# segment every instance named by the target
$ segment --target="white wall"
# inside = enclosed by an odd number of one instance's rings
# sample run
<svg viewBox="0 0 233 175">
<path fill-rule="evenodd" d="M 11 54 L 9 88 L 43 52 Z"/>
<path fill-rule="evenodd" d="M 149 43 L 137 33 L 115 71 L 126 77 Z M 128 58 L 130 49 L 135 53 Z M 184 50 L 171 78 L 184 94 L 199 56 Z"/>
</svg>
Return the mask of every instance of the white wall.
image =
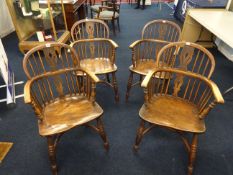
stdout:
<svg viewBox="0 0 233 175">
<path fill-rule="evenodd" d="M 14 27 L 7 7 L 6 2 L 5 0 L 0 0 L 0 38 L 1 38 L 7 35 L 13 31 L 14 31 Z"/>
</svg>

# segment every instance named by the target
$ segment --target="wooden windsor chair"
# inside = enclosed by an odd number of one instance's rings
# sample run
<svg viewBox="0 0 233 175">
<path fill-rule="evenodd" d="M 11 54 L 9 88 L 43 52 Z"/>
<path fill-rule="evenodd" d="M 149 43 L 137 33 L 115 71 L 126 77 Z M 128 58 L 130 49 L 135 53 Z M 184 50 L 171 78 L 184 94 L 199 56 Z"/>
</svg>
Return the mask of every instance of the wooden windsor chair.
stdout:
<svg viewBox="0 0 233 175">
<path fill-rule="evenodd" d="M 150 39 L 141 39 L 143 40 L 138 40 L 133 43 L 129 46 L 132 51 L 132 64 L 129 68 L 130 72 L 130 74 L 127 85 L 126 97 L 125 97 L 127 102 L 130 94 L 130 92 L 131 88 L 139 84 L 149 71 L 155 69 L 156 67 L 156 62 L 157 56 L 161 48 L 169 43 L 170 42 L 165 41 Z M 134 76 L 134 74 L 139 75 L 140 79 L 139 81 L 133 82 Z"/>
<path fill-rule="evenodd" d="M 205 124 L 205 118 L 214 106 L 219 103 L 224 103 L 224 100 L 216 84 L 207 78 L 198 74 L 177 69 L 159 68 L 154 71 L 152 71 L 146 76 L 141 85 L 144 89 L 144 103 L 139 112 L 139 115 L 141 119 L 140 125 L 138 129 L 134 147 L 134 150 L 137 151 L 143 136 L 150 131 L 153 127 L 158 126 L 164 127 L 176 132 L 180 135 L 189 155 L 188 171 L 188 175 L 192 175 L 197 149 L 198 135 L 205 132 L 206 129 Z M 189 139 L 184 136 L 184 133 L 191 133 L 193 136 L 190 143 Z M 167 82 L 164 78 L 164 75 L 170 77 Z M 148 122 L 149 126 L 145 126 Z"/>
<path fill-rule="evenodd" d="M 120 12 L 121 0 L 120 1 L 120 2 L 115 1 L 117 0 L 111 0 L 113 1 L 109 1 L 108 0 L 107 5 L 99 7 L 100 10 L 95 17 L 96 18 L 107 22 L 111 20 L 113 31 L 114 36 L 116 34 L 115 25 L 115 21 L 117 21 L 118 29 L 120 33 Z"/>
<path fill-rule="evenodd" d="M 74 24 L 71 29 L 71 36 L 73 41 L 84 39 L 102 38 L 109 38 L 109 28 L 105 22 L 101 20 L 95 19 L 82 19 L 84 20 L 80 20 L 75 23 Z"/>
<path fill-rule="evenodd" d="M 24 89 L 25 95 L 25 103 L 31 104 L 38 119 L 38 126 L 40 135 L 47 138 L 48 146 L 48 152 L 53 175 L 57 175 L 56 153 L 56 149 L 61 136 L 68 131 L 75 127 L 83 125 L 90 127 L 99 134 L 104 142 L 105 149 L 109 149 L 109 144 L 106 136 L 101 118 L 103 111 L 101 107 L 96 103 L 95 98 L 96 93 L 95 91 L 96 83 L 100 80 L 93 73 L 77 68 L 73 68 L 69 69 L 62 69 L 37 76 L 27 81 Z M 96 120 L 97 125 L 90 124 L 90 122 Z M 81 77 L 77 76 L 75 72 L 78 72 Z"/>
<path fill-rule="evenodd" d="M 96 3 L 96 1 L 94 0 L 90 0 L 89 2 L 90 6 L 91 18 L 93 18 L 93 13 L 95 13 L 95 14 L 100 12 L 100 7 L 106 5 L 107 5 L 108 0 L 101 0 L 101 3 Z"/>
<path fill-rule="evenodd" d="M 106 84 L 113 88 L 115 95 L 115 101 L 118 102 L 119 100 L 119 95 L 117 81 L 116 76 L 115 74 L 117 70 L 117 66 L 115 64 L 115 55 L 116 49 L 118 46 L 115 42 L 109 39 L 101 38 L 94 38 L 96 39 L 91 39 L 79 40 L 72 43 L 72 47 L 76 50 L 78 61 L 79 59 L 80 67 L 88 70 L 99 76 L 103 75 L 106 77 L 99 82 L 101 82 Z M 110 78 L 110 74 L 111 76 L 113 78 Z"/>
<path fill-rule="evenodd" d="M 163 20 L 154 20 L 149 22 L 143 27 L 142 34 L 141 38 L 142 37 L 141 41 L 137 41 L 130 45 L 130 49 L 132 49 L 132 65 L 129 67 L 130 73 L 127 85 L 126 97 L 126 101 L 128 101 L 130 91 L 132 87 L 140 83 L 143 78 L 148 72 L 149 70 L 153 70 L 156 66 L 157 65 L 153 63 L 156 61 L 158 53 L 161 48 L 161 43 L 157 48 L 156 44 L 153 49 L 153 44 L 149 44 L 154 42 L 151 40 L 157 40 L 157 43 L 161 42 L 164 47 L 166 43 L 167 45 L 171 42 L 175 42 L 180 40 L 181 30 L 179 26 L 175 23 L 171 21 Z M 133 83 L 133 80 L 134 74 L 138 74 L 140 78 L 140 80 Z M 137 61 L 137 65 L 135 60 L 140 60 L 142 61 Z M 150 50 L 156 50 L 156 52 L 152 51 Z M 145 54 L 149 55 L 150 56 L 145 56 Z M 140 69 L 140 71 L 137 70 Z"/>
</svg>

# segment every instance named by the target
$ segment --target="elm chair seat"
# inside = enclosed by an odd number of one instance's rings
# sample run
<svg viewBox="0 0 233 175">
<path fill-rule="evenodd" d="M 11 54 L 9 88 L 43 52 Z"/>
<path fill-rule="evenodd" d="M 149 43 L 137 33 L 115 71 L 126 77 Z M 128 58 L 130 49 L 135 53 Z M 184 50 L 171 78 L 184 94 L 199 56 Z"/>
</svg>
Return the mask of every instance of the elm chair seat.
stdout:
<svg viewBox="0 0 233 175">
<path fill-rule="evenodd" d="M 114 63 L 113 66 L 111 62 L 108 58 L 97 58 L 93 59 L 89 58 L 87 58 L 80 61 L 80 66 L 98 75 L 99 74 L 104 74 L 113 72 L 117 71 L 117 67 Z"/>
<path fill-rule="evenodd" d="M 43 136 L 46 136 L 61 133 L 65 131 L 69 130 L 76 126 L 84 124 L 93 120 L 99 117 L 103 114 L 103 109 L 95 102 L 94 104 L 84 96 L 75 96 L 71 97 L 67 97 L 62 100 L 57 100 L 50 104 L 46 106 L 43 112 L 43 121 L 39 123 L 39 134 Z"/>
<path fill-rule="evenodd" d="M 195 105 L 187 102 L 186 100 L 174 98 L 174 97 L 155 96 L 151 98 L 150 102 L 146 108 L 144 104 L 139 112 L 140 117 L 147 122 L 162 126 L 166 126 L 179 130 L 190 132 L 200 133 L 205 132 L 205 125 L 204 120 L 200 120 L 198 116 L 198 107 Z"/>
</svg>

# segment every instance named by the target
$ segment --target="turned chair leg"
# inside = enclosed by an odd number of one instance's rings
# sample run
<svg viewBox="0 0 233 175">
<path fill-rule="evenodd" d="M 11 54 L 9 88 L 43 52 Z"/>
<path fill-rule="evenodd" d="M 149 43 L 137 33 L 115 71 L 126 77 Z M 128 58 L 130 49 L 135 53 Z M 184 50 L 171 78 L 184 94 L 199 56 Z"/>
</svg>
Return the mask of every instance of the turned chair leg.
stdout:
<svg viewBox="0 0 233 175">
<path fill-rule="evenodd" d="M 101 117 L 97 118 L 99 119 L 95 119 L 97 120 L 97 124 L 98 132 L 100 135 L 104 143 L 104 147 L 108 152 L 109 148 L 109 145 L 106 134 L 104 128 L 103 123 Z"/>
<path fill-rule="evenodd" d="M 145 130 L 145 122 L 142 118 L 139 126 L 139 127 L 137 131 L 137 135 L 135 141 L 135 143 L 134 148 L 133 146 L 135 152 L 137 152 L 138 148 L 139 150 L 139 145 L 142 139 L 144 130 Z"/>
<path fill-rule="evenodd" d="M 134 72 L 130 71 L 130 75 L 128 81 L 127 87 L 126 98 L 125 96 L 126 100 L 127 102 L 128 100 L 130 91 L 132 86 L 133 78 L 133 73 Z"/>
<path fill-rule="evenodd" d="M 115 72 L 113 72 L 112 75 L 112 84 L 114 89 L 115 97 L 115 101 L 118 102 L 119 102 L 119 95 L 117 82 Z"/>
<path fill-rule="evenodd" d="M 197 134 L 193 134 L 192 142 L 191 145 L 189 155 L 189 160 L 188 171 L 188 175 L 192 175 L 193 171 L 194 162 L 196 158 L 197 146 L 198 139 L 198 135 Z"/>
<path fill-rule="evenodd" d="M 119 17 L 117 19 L 117 23 L 119 32 L 120 32 L 120 28 Z"/>
<path fill-rule="evenodd" d="M 109 74 L 106 74 L 106 79 L 108 83 L 110 83 L 110 79 Z"/>
<path fill-rule="evenodd" d="M 53 175 L 57 175 L 57 171 L 56 156 L 55 149 L 54 140 L 52 136 L 48 136 L 47 139 L 48 147 L 48 151 L 51 167 L 52 173 Z"/>
</svg>

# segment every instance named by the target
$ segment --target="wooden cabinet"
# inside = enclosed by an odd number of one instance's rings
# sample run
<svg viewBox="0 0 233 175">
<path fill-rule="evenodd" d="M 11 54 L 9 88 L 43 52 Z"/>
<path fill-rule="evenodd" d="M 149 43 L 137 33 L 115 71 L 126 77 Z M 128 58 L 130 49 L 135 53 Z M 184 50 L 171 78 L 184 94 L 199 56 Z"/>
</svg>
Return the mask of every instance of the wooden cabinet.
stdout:
<svg viewBox="0 0 233 175">
<path fill-rule="evenodd" d="M 84 19 L 86 17 L 85 10 L 85 1 L 87 0 L 77 0 L 70 3 L 64 3 L 64 6 L 66 15 L 67 25 L 69 30 L 70 30 L 73 24 L 77 21 L 81 19 Z"/>
</svg>

